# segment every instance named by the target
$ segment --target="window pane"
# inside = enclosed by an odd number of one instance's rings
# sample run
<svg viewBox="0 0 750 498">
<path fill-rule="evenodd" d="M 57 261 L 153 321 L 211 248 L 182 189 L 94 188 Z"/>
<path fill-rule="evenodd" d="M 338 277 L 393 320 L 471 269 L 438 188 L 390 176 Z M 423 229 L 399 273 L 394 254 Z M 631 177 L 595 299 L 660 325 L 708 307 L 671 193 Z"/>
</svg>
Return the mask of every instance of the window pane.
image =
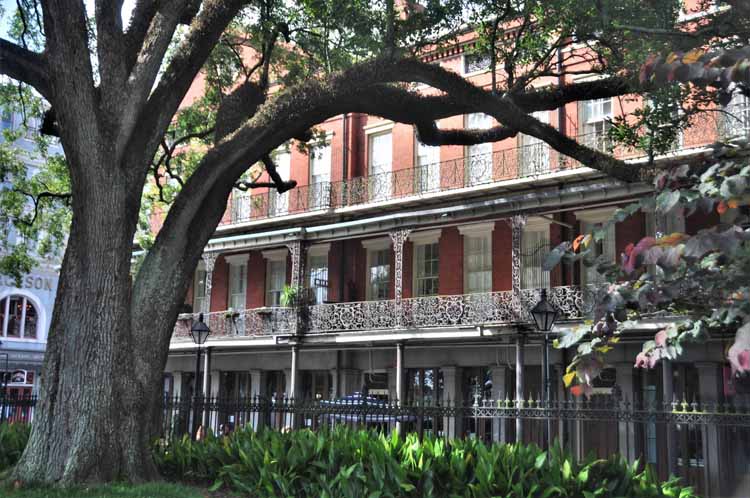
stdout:
<svg viewBox="0 0 750 498">
<path fill-rule="evenodd" d="M 383 300 L 388 299 L 389 295 L 390 273 L 390 249 L 384 249 L 371 252 L 369 257 L 370 265 L 368 274 L 369 282 L 369 300 Z"/>
<path fill-rule="evenodd" d="M 314 304 L 320 304 L 327 300 L 328 282 L 328 257 L 326 253 L 325 255 L 311 256 L 309 257 L 307 273 L 308 273 L 307 284 L 311 291 Z"/>
<path fill-rule="evenodd" d="M 475 237 L 465 236 L 465 269 L 466 293 L 485 292 L 491 291 L 492 266 L 491 261 L 491 254 L 490 250 L 491 246 L 489 237 Z"/>
<path fill-rule="evenodd" d="M 193 289 L 193 312 L 200 312 L 204 311 L 205 293 L 205 287 L 206 271 L 203 269 L 197 269 L 195 273 L 195 277 Z"/>
<path fill-rule="evenodd" d="M 521 272 L 522 282 L 522 288 L 536 288 L 549 287 L 549 272 L 542 270 L 543 261 L 549 249 L 549 238 L 548 231 L 544 230 L 535 230 L 533 231 L 524 231 L 522 238 Z"/>
<path fill-rule="evenodd" d="M 269 261 L 267 265 L 266 286 L 266 306 L 279 306 L 281 293 L 284 287 L 286 278 L 286 261 L 282 260 L 277 261 Z"/>
<path fill-rule="evenodd" d="M 7 334 L 8 337 L 21 337 L 22 319 L 24 303 L 25 299 L 20 296 L 9 296 L 9 314 Z"/>
<path fill-rule="evenodd" d="M 244 263 L 240 265 L 230 265 L 230 280 L 229 284 L 230 290 L 230 307 L 235 310 L 243 310 L 246 306 L 246 293 L 247 267 Z"/>
<path fill-rule="evenodd" d="M 37 311 L 33 305 L 30 301 L 26 300 L 26 311 L 24 325 L 24 338 L 36 338 L 37 324 Z"/>
<path fill-rule="evenodd" d="M 429 296 L 438 294 L 439 284 L 439 247 L 437 243 L 419 245 L 415 246 L 415 266 L 416 273 L 415 275 L 416 281 L 415 296 Z"/>
</svg>

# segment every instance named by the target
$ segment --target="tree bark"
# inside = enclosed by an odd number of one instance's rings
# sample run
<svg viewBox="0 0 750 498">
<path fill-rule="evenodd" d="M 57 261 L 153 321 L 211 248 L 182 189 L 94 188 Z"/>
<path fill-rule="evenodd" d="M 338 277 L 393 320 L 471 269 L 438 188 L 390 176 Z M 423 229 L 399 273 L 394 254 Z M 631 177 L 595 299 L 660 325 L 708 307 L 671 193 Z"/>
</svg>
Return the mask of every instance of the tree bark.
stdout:
<svg viewBox="0 0 750 498">
<path fill-rule="evenodd" d="M 24 482 L 62 485 L 118 480 L 141 481 L 159 477 L 152 459 L 150 444 L 154 428 L 143 415 L 152 415 L 161 385 L 155 378 L 160 378 L 164 364 L 144 365 L 140 355 L 152 345 L 146 333 L 136 338 L 132 327 L 130 258 L 138 208 L 131 192 L 136 191 L 118 168 L 79 167 L 74 169 L 87 171 L 89 176 L 73 193 L 73 224 L 63 262 L 44 363 L 39 406 L 36 411 L 29 443 L 11 478 Z M 103 156 L 97 151 L 91 154 L 94 158 Z"/>
</svg>

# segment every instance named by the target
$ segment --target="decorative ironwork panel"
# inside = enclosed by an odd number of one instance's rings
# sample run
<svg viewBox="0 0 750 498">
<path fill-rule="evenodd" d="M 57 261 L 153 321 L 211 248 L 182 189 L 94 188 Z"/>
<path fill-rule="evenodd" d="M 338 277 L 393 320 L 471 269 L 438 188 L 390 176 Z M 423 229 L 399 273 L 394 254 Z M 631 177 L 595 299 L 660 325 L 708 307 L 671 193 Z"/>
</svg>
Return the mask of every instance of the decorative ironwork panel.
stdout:
<svg viewBox="0 0 750 498">
<path fill-rule="evenodd" d="M 202 254 L 202 258 L 204 262 L 206 273 L 205 278 L 204 308 L 202 311 L 209 314 L 211 306 L 212 278 L 216 259 L 219 254 L 212 252 L 207 252 Z"/>
<path fill-rule="evenodd" d="M 371 301 L 314 305 L 310 307 L 310 325 L 309 332 L 339 332 L 369 330 L 379 330 L 392 328 L 396 327 L 396 303 L 394 299 L 385 301 Z"/>
</svg>

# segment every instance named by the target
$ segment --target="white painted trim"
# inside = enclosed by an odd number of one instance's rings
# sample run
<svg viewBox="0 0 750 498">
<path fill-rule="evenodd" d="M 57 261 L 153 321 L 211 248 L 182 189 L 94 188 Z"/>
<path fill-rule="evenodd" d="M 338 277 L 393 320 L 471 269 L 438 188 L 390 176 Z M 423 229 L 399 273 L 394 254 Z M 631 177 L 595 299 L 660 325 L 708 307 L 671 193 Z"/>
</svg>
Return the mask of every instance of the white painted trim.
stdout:
<svg viewBox="0 0 750 498">
<path fill-rule="evenodd" d="M 457 227 L 461 235 L 465 236 L 480 237 L 484 236 L 489 237 L 494 230 L 495 226 L 495 221 L 491 222 L 479 223 L 464 225 L 460 225 Z"/>
<path fill-rule="evenodd" d="M 280 261 L 285 260 L 288 254 L 288 250 L 286 248 L 277 249 L 267 250 L 262 251 L 262 254 L 265 259 L 271 261 Z"/>
<path fill-rule="evenodd" d="M 390 237 L 379 237 L 381 238 L 367 239 L 361 240 L 361 243 L 364 248 L 369 251 L 376 250 L 381 250 L 390 248 L 392 244 Z"/>
<path fill-rule="evenodd" d="M 323 244 L 318 244 L 310 246 L 307 250 L 307 255 L 315 257 L 316 256 L 320 256 L 327 255 L 330 250 L 330 243 L 325 243 Z"/>
<path fill-rule="evenodd" d="M 429 230 L 414 232 L 409 235 L 409 240 L 416 245 L 429 244 L 437 243 L 441 237 L 442 229 L 435 229 L 433 230 Z"/>
<path fill-rule="evenodd" d="M 377 134 L 384 132 L 390 131 L 394 128 L 395 124 L 393 121 L 387 120 L 387 121 L 370 124 L 363 127 L 363 129 L 366 135 Z"/>
<path fill-rule="evenodd" d="M 235 266 L 245 264 L 249 261 L 249 253 L 241 253 L 239 254 L 232 254 L 223 256 L 225 260 L 229 265 L 233 265 Z"/>
<path fill-rule="evenodd" d="M 48 324 L 48 311 L 42 304 L 38 296 L 24 289 L 12 288 L 7 288 L 9 289 L 0 293 L 0 303 L 7 307 L 3 311 L 5 318 L 4 322 L 0 322 L 0 336 L 3 341 L 36 342 L 46 343 L 47 339 Z M 16 337 L 9 337 L 3 336 L 7 331 L 10 313 L 8 309 L 10 301 L 6 302 L 4 300 L 13 296 L 17 296 L 25 298 L 32 303 L 37 313 L 36 338 Z M 25 320 L 25 309 L 24 311 L 24 322 Z M 21 330 L 22 335 L 24 330 Z"/>
<path fill-rule="evenodd" d="M 612 216 L 617 208 L 614 206 L 603 207 L 603 208 L 575 211 L 575 215 L 577 220 L 589 223 L 602 223 L 608 221 Z"/>
<path fill-rule="evenodd" d="M 553 223 L 552 221 L 544 218 L 539 217 L 529 216 L 523 230 L 530 231 L 542 231 L 546 229 L 548 230 L 550 225 Z"/>
</svg>

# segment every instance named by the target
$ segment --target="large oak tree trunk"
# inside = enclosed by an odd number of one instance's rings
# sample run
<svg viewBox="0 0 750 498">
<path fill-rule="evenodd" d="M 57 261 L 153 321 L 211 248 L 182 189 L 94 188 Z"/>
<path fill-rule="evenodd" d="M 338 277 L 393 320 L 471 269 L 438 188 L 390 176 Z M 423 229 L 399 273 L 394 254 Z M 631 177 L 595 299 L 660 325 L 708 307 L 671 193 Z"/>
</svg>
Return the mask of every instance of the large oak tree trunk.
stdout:
<svg viewBox="0 0 750 498">
<path fill-rule="evenodd" d="M 12 477 L 25 482 L 41 482 L 60 485 L 117 480 L 139 481 L 157 478 L 157 474 L 151 453 L 151 442 L 155 432 L 154 415 L 159 411 L 160 381 L 166 359 L 166 350 L 157 359 L 144 353 L 156 345 L 159 331 L 149 330 L 150 334 L 134 330 L 132 305 L 131 250 L 137 215 L 139 191 L 115 173 L 107 173 L 107 177 L 85 182 L 74 195 L 73 222 L 61 272 L 42 374 L 40 403 L 35 413 L 30 441 Z M 89 174 L 95 175 L 96 168 L 87 168 Z"/>
</svg>

